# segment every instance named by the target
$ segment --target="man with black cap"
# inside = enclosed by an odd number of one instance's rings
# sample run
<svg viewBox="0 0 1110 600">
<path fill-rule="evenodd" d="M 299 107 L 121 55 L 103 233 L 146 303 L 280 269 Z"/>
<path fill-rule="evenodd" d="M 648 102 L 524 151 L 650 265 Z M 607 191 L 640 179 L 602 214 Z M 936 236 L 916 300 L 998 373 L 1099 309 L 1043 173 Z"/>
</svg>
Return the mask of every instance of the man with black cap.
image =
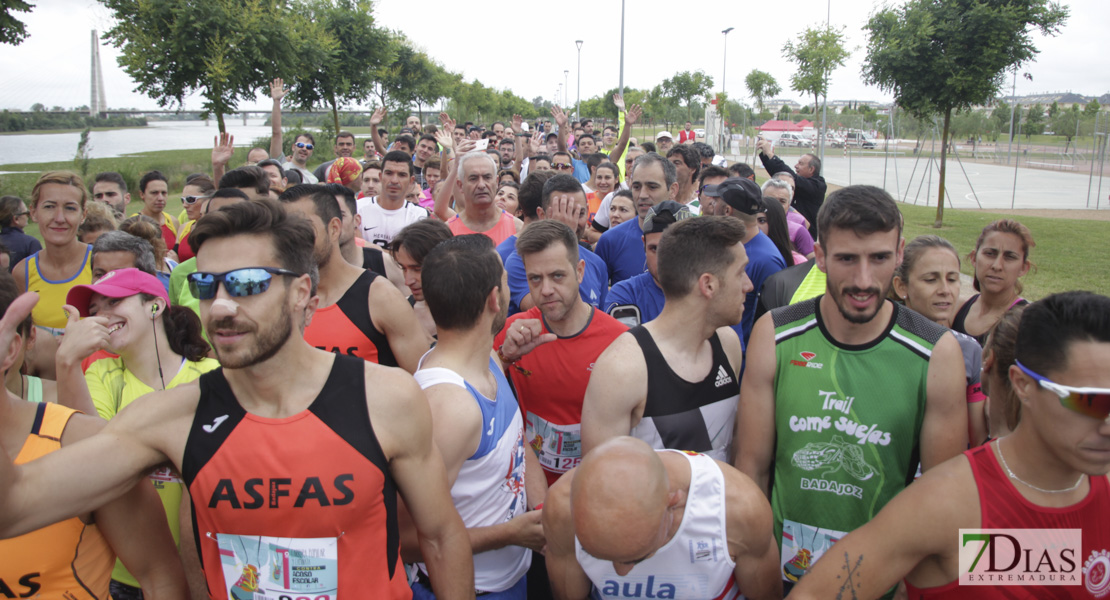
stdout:
<svg viewBox="0 0 1110 600">
<path fill-rule="evenodd" d="M 746 231 L 743 242 L 748 258 L 747 273 L 756 291 L 746 297 L 744 314 L 740 326 L 743 342 L 747 344 L 754 321 L 755 309 L 759 293 L 765 280 L 770 276 L 786 268 L 782 255 L 772 241 L 759 230 L 758 223 L 760 217 L 766 218 L 765 209 L 761 202 L 762 192 L 755 182 L 745 178 L 730 178 L 717 186 L 706 189 L 704 194 L 713 200 L 711 207 L 703 207 L 707 214 L 737 218 L 744 223 Z"/>
<path fill-rule="evenodd" d="M 654 320 L 662 311 L 665 302 L 664 293 L 659 285 L 657 253 L 662 235 L 666 228 L 693 215 L 687 206 L 671 200 L 667 200 L 650 209 L 642 224 L 644 248 L 646 256 L 647 271 L 617 283 L 608 291 L 605 309 L 610 315 L 631 327 Z"/>
</svg>

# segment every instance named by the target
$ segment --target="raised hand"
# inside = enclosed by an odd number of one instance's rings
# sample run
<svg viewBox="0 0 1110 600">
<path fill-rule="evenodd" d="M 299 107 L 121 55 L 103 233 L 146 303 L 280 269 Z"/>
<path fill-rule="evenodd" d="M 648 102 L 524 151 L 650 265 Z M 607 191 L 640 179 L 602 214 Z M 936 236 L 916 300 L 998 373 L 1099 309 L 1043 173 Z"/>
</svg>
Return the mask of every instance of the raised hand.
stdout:
<svg viewBox="0 0 1110 600">
<path fill-rule="evenodd" d="M 382 123 L 386 115 L 386 109 L 383 107 L 379 107 L 375 109 L 370 118 L 370 125 L 375 128 Z"/>
<path fill-rule="evenodd" d="M 289 90 L 284 85 L 282 78 L 275 78 L 270 85 L 270 95 L 273 100 L 277 102 L 280 102 Z"/>
<path fill-rule="evenodd" d="M 444 127 L 436 131 L 435 136 L 438 143 L 444 148 L 449 150 L 453 150 L 454 142 L 452 132 L 445 129 Z"/>
<path fill-rule="evenodd" d="M 539 131 L 534 131 L 529 140 L 531 152 L 533 156 L 541 153 L 543 142 L 544 134 Z"/>
<path fill-rule="evenodd" d="M 93 316 L 82 319 L 79 312 L 74 306 L 66 305 L 62 308 L 66 313 L 67 319 L 65 334 L 62 338 L 57 351 L 58 360 L 66 364 L 77 364 L 100 349 L 107 348 L 110 342 L 109 332 L 107 328 L 108 318 Z"/>
<path fill-rule="evenodd" d="M 567 225 L 573 230 L 577 231 L 581 211 L 583 208 L 577 199 L 568 194 L 553 195 L 550 206 L 546 212 L 545 218 L 556 220 L 562 222 Z"/>
<path fill-rule="evenodd" d="M 522 116 L 518 114 L 513 114 L 511 120 L 511 127 L 514 133 L 520 134 L 523 131 L 522 126 L 523 120 Z"/>
<path fill-rule="evenodd" d="M 447 112 L 441 112 L 439 115 L 439 119 L 443 128 L 449 133 L 453 132 L 456 126 L 456 121 L 449 116 Z"/>
<path fill-rule="evenodd" d="M 626 125 L 629 126 L 633 125 L 638 122 L 638 121 L 642 115 L 642 109 L 640 105 L 634 105 L 626 112 L 625 121 Z"/>
<path fill-rule="evenodd" d="M 465 154 L 472 151 L 476 148 L 477 144 L 477 140 L 465 139 L 460 142 L 456 151 L 459 155 Z"/>
<path fill-rule="evenodd" d="M 569 123 L 569 119 L 561 107 L 554 105 L 551 109 L 551 113 L 556 122 L 557 125 L 561 128 L 565 126 Z"/>
<path fill-rule="evenodd" d="M 227 165 L 233 155 L 234 149 L 233 145 L 234 137 L 226 131 L 214 138 L 214 146 L 211 155 L 211 161 L 213 165 Z"/>
<path fill-rule="evenodd" d="M 617 108 L 621 111 L 625 111 L 625 103 L 622 94 L 618 93 L 615 93 L 612 98 L 613 102 Z"/>
<path fill-rule="evenodd" d="M 0 348 L 9 349 L 23 321 L 30 316 L 34 305 L 38 302 L 39 296 L 37 292 L 25 292 L 19 296 L 10 304 L 0 320 Z M 12 352 L 5 352 L 0 363 L 0 370 L 5 372 L 10 369 L 18 355 Z"/>
</svg>

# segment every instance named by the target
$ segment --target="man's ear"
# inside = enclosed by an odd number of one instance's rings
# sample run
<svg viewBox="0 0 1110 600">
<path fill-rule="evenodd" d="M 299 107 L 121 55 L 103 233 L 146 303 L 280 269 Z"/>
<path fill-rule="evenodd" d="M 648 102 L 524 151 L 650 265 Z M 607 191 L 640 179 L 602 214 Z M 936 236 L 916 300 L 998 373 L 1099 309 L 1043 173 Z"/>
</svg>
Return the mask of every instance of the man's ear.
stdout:
<svg viewBox="0 0 1110 600">
<path fill-rule="evenodd" d="M 826 262 L 826 255 L 821 241 L 815 241 L 814 246 L 815 264 L 820 271 L 827 273 Z"/>
</svg>

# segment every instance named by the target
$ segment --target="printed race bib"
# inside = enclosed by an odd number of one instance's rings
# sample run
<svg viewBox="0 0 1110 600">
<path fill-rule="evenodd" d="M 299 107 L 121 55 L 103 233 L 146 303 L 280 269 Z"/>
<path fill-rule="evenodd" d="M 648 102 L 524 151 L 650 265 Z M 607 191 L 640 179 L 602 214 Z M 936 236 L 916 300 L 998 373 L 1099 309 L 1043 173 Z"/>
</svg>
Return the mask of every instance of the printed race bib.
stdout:
<svg viewBox="0 0 1110 600">
<path fill-rule="evenodd" d="M 784 580 L 796 583 L 836 541 L 845 536 L 847 532 L 842 532 L 825 528 L 817 528 L 787 519 L 783 521 L 781 551 L 780 556 L 781 574 Z"/>
<path fill-rule="evenodd" d="M 527 412 L 526 434 L 531 445 L 538 455 L 539 462 L 545 470 L 555 473 L 564 473 L 577 466 L 581 459 L 581 424 L 560 425 L 551 423 L 533 413 Z"/>
<path fill-rule="evenodd" d="M 338 576 L 337 538 L 277 538 L 265 536 L 244 536 L 220 533 L 217 537 L 225 584 L 229 600 L 336 600 Z"/>
</svg>

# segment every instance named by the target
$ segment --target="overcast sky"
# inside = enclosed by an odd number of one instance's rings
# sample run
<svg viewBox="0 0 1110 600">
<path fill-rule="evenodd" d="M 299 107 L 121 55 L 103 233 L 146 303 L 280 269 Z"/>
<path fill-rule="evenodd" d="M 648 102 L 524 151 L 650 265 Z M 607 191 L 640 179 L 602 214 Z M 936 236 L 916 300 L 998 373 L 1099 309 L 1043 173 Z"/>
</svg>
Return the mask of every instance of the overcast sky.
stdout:
<svg viewBox="0 0 1110 600">
<path fill-rule="evenodd" d="M 584 100 L 617 86 L 619 80 L 621 4 L 618 0 L 565 0 L 555 3 L 490 0 L 463 3 L 455 0 L 379 0 L 374 6 L 378 25 L 400 30 L 443 66 L 496 89 L 507 89 L 529 100 L 537 96 L 555 100 L 559 84 L 569 80 L 568 98 L 572 105 L 578 93 L 577 38 L 584 41 L 581 53 L 581 96 Z M 795 0 L 786 4 L 709 0 L 691 3 L 657 0 L 627 0 L 624 85 L 637 88 L 651 87 L 679 71 L 701 69 L 714 78 L 714 90 L 720 90 L 725 49 L 722 28 L 735 27 L 728 37 L 726 86 L 731 96 L 746 99 L 743 77 L 755 67 L 771 73 L 785 90 L 780 96 L 804 101 L 802 95 L 788 88 L 793 65 L 782 58 L 782 44 L 809 26 L 824 24 L 830 0 Z M 72 107 L 89 104 L 90 29 L 109 29 L 112 13 L 91 0 L 35 0 L 38 6 L 22 17 L 31 36 L 17 48 L 0 44 L 0 69 L 5 85 L 0 86 L 0 108 L 27 109 L 34 103 Z M 1041 55 L 1023 68 L 1034 80 L 1018 79 L 1017 94 L 1066 91 L 1095 96 L 1110 92 L 1110 53 L 1105 50 L 1110 27 L 1110 3 L 1105 0 L 1071 0 L 1069 21 L 1057 38 L 1034 37 Z M 881 2 L 870 0 L 831 0 L 831 24 L 845 28 L 851 56 L 847 65 L 831 74 L 830 100 L 889 100 L 887 94 L 859 82 L 866 41 L 862 31 L 868 16 Z M 109 107 L 158 108 L 155 101 L 133 91 L 134 85 L 117 64 L 115 48 L 100 46 Z M 185 99 L 185 108 L 198 109 L 202 101 L 196 95 Z M 268 102 L 244 102 L 243 108 L 268 108 Z"/>
</svg>

